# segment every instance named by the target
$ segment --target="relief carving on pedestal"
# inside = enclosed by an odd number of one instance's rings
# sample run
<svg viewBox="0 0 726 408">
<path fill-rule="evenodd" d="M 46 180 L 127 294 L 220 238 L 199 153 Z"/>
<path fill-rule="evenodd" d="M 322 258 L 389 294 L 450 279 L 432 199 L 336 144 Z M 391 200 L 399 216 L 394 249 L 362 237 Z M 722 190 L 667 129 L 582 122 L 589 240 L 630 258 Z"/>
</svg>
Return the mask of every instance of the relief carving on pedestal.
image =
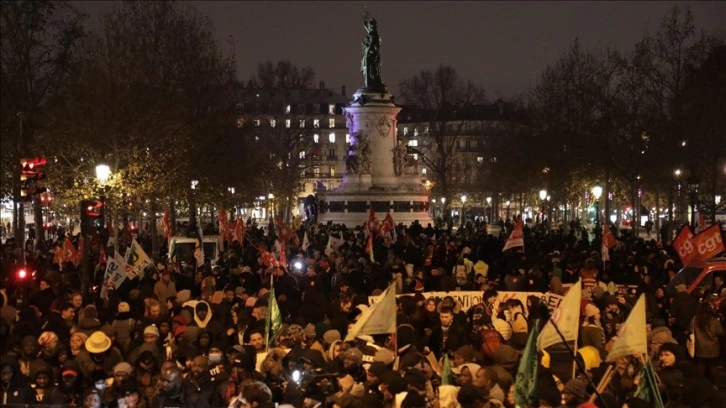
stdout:
<svg viewBox="0 0 726 408">
<path fill-rule="evenodd" d="M 370 174 L 371 170 L 371 162 L 370 155 L 371 151 L 369 142 L 364 132 L 359 131 L 351 135 L 351 143 L 345 161 L 345 175 L 355 175 Z"/>
</svg>

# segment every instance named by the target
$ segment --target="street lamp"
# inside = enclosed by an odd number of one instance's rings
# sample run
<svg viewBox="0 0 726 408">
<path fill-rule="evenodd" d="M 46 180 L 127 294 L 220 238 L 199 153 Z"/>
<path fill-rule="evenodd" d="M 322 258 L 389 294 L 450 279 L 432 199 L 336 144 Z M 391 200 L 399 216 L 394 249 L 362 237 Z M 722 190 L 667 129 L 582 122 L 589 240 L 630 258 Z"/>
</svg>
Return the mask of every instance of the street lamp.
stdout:
<svg viewBox="0 0 726 408">
<path fill-rule="evenodd" d="M 505 204 L 506 206 L 506 219 L 508 220 L 510 216 L 510 204 L 511 204 L 510 200 L 507 200 Z"/>
<path fill-rule="evenodd" d="M 688 185 L 691 211 L 690 216 L 691 220 L 691 224 L 694 229 L 696 228 L 696 224 L 695 215 L 697 203 L 698 195 L 698 191 L 700 180 L 698 176 L 694 174 L 691 174 L 687 181 Z"/>
<path fill-rule="evenodd" d="M 491 207 L 492 197 L 487 197 L 486 199 L 488 210 L 488 222 L 490 223 L 492 222 L 493 214 L 493 210 Z"/>
<path fill-rule="evenodd" d="M 200 181 L 193 179 L 190 184 L 191 189 L 189 217 L 189 224 L 191 232 L 196 230 L 196 215 L 197 215 L 195 191 Z"/>
<path fill-rule="evenodd" d="M 546 189 L 543 189 L 539 191 L 539 197 L 541 201 L 541 219 L 544 224 L 544 214 L 545 216 L 544 207 L 544 201 L 546 198 L 548 194 Z"/>
<path fill-rule="evenodd" d="M 467 198 L 467 196 L 466 195 L 462 195 L 461 198 L 462 205 L 460 217 L 460 221 L 461 225 L 464 225 L 464 209 Z"/>
<path fill-rule="evenodd" d="M 595 212 L 596 210 L 595 219 L 595 223 L 598 224 L 599 222 L 599 200 L 602 194 L 603 190 L 599 185 L 595 185 L 592 189 L 592 192 L 595 199 Z"/>
<path fill-rule="evenodd" d="M 111 172 L 110 168 L 108 165 L 104 164 L 98 164 L 95 169 L 96 173 L 96 178 L 101 185 L 103 186 L 108 180 L 110 176 Z"/>
<path fill-rule="evenodd" d="M 442 218 L 445 221 L 447 217 L 445 203 L 446 203 L 446 199 L 445 197 L 441 197 L 440 202 L 441 200 Z"/>
</svg>

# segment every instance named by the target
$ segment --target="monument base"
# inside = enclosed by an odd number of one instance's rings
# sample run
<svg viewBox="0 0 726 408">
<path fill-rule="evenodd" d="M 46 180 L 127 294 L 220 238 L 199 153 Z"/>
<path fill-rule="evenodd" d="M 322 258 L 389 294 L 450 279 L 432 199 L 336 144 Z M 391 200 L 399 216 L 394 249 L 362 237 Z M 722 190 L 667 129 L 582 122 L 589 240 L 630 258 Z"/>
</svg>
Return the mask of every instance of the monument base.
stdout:
<svg viewBox="0 0 726 408">
<path fill-rule="evenodd" d="M 393 220 L 396 224 L 402 223 L 407 226 L 416 221 L 425 227 L 430 223 L 434 225 L 429 212 L 429 192 L 414 185 L 405 186 L 401 185 L 394 189 L 372 188 L 366 191 L 355 191 L 350 189 L 322 192 L 318 194 L 320 211 L 318 218 L 318 223 L 326 223 L 343 224 L 351 228 L 361 225 L 369 219 L 369 208 L 373 209 L 379 222 L 383 220 L 386 213 L 390 212 Z"/>
</svg>

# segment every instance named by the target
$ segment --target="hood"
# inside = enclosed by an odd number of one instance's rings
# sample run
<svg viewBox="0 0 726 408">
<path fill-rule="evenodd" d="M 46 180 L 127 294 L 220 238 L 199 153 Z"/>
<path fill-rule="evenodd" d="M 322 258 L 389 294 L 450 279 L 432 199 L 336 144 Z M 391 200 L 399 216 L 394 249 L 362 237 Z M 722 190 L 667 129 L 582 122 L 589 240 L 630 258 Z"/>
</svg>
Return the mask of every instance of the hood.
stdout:
<svg viewBox="0 0 726 408">
<path fill-rule="evenodd" d="M 212 314 L 213 310 L 209 304 L 205 301 L 199 301 L 193 300 L 187 302 L 182 305 L 184 307 L 188 306 L 192 308 L 193 312 L 193 319 L 197 324 L 199 328 L 206 328 L 207 325 L 212 318 Z M 202 304 L 206 305 L 208 311 L 206 316 L 204 320 L 200 320 L 197 313 L 198 307 Z"/>
<path fill-rule="evenodd" d="M 508 370 L 512 369 L 516 366 L 519 356 L 516 350 L 512 347 L 503 343 L 497 350 L 494 354 L 494 359 L 497 364 L 503 367 Z"/>
</svg>

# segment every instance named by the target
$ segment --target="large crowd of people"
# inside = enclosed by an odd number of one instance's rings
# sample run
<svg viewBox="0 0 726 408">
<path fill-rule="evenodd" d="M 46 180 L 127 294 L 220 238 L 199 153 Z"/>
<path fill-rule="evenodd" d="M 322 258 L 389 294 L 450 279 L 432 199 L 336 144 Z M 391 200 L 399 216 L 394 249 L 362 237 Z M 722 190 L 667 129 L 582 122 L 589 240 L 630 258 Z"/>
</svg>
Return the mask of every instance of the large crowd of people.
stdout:
<svg viewBox="0 0 726 408">
<path fill-rule="evenodd" d="M 442 407 L 515 407 L 516 372 L 527 338 L 542 308 L 538 294 L 562 295 L 582 278 L 592 283 L 583 293 L 576 371 L 557 346 L 542 354 L 537 379 L 538 407 L 655 407 L 639 389 L 643 359 L 636 356 L 616 360 L 611 380 L 595 393 L 608 365 L 603 361 L 639 295 L 645 294 L 649 349 L 663 403 L 669 407 L 726 407 L 720 373 L 725 343 L 723 326 L 726 304 L 718 302 L 726 289 L 723 276 L 717 276 L 710 291 L 689 294 L 683 284 L 670 294 L 665 288 L 682 266 L 670 243 L 623 235 L 603 263 L 600 231 L 588 232 L 577 223 L 553 229 L 537 225 L 524 228 L 524 246 L 501 252 L 513 224 L 502 223 L 499 235 L 488 233 L 487 225 L 477 222 L 455 229 L 421 225 L 399 226 L 385 234 L 362 227 L 304 224 L 283 245 L 287 262 L 280 264 L 260 256 L 260 246 L 273 253 L 280 248 L 273 223 L 266 230 L 252 225 L 243 242 L 227 243 L 219 258 L 198 266 L 193 259 L 161 259 L 138 277 L 102 293 L 106 265 L 97 259 L 99 239 L 90 243 L 93 282 L 85 282 L 79 264 L 53 264 L 53 250 L 66 236 L 40 243 L 27 256 L 29 275 L 22 281 L 15 275 L 19 262 L 12 242 L 2 247 L 2 277 L 0 403 L 4 406 L 51 406 L 101 408 L 186 407 Z M 370 300 L 394 282 L 397 302 L 395 333 L 362 335 L 345 342 L 349 329 L 370 306 Z M 274 294 L 283 327 L 272 331 L 270 295 Z M 148 231 L 138 231 L 138 242 L 153 254 Z M 475 303 L 464 305 L 456 294 L 478 292 Z M 524 299 L 501 296 L 510 292 L 534 293 Z M 367 250 L 367 234 L 373 234 L 372 250 Z"/>
</svg>

